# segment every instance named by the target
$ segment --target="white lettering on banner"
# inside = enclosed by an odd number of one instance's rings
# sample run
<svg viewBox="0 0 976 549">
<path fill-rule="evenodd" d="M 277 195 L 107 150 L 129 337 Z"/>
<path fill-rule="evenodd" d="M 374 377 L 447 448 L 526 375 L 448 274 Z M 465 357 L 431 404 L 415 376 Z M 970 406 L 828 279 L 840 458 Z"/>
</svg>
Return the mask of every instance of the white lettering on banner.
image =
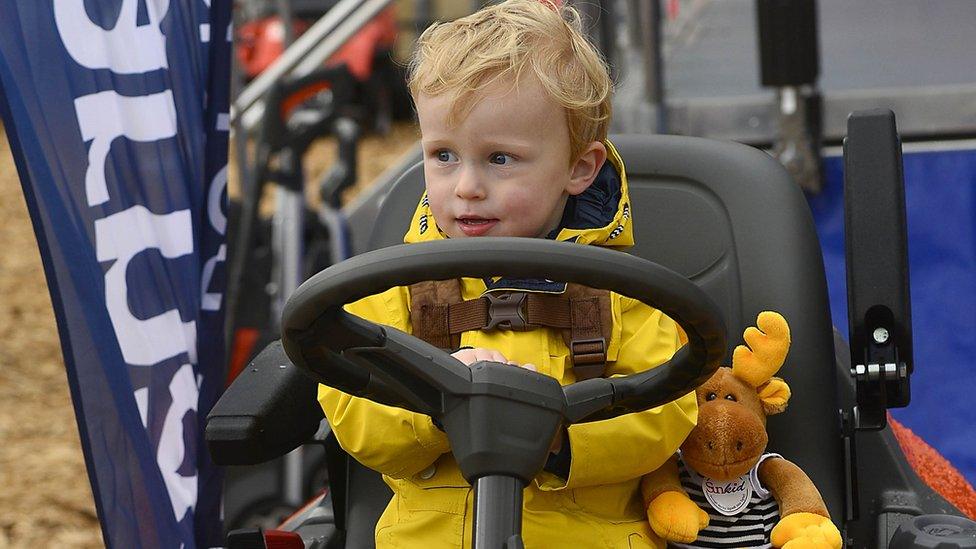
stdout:
<svg viewBox="0 0 976 549">
<path fill-rule="evenodd" d="M 183 418 L 189 412 L 196 412 L 199 392 L 199 384 L 194 378 L 193 369 L 190 364 L 184 364 L 176 373 L 169 385 L 169 390 L 173 400 L 166 414 L 157 453 L 157 461 L 172 504 L 175 517 L 179 520 L 196 506 L 198 478 L 195 472 L 190 476 L 183 476 L 179 471 L 185 459 L 186 454 L 184 437 Z"/>
<path fill-rule="evenodd" d="M 221 292 L 207 292 L 212 279 L 217 262 L 226 261 L 226 245 L 221 245 L 216 255 L 212 257 L 205 263 L 202 274 L 201 291 L 201 310 L 216 311 L 220 309 L 222 298 Z"/>
<path fill-rule="evenodd" d="M 151 366 L 172 357 L 187 353 L 191 362 L 196 363 L 196 326 L 194 321 L 183 323 L 178 312 L 175 308 L 145 320 L 135 318 L 128 307 L 127 267 L 135 256 L 147 250 L 158 249 L 163 257 L 172 259 L 193 253 L 193 239 L 190 210 L 182 210 L 163 215 L 155 215 L 143 206 L 134 206 L 123 211 L 95 221 L 96 253 L 99 262 L 116 260 L 105 274 L 106 306 L 125 361 L 133 366 Z"/>
<path fill-rule="evenodd" d="M 125 137 L 136 142 L 152 142 L 175 137 L 177 130 L 176 109 L 172 92 L 168 90 L 157 94 L 132 97 L 119 95 L 114 91 L 106 91 L 80 97 L 75 100 L 75 110 L 83 140 L 92 141 L 88 154 L 89 162 L 85 177 L 86 198 L 90 207 L 109 201 L 109 196 L 106 184 L 105 165 L 112 141 L 119 137 Z"/>
<path fill-rule="evenodd" d="M 225 132 L 229 131 L 230 127 L 230 117 L 229 113 L 220 113 L 217 117 L 216 126 L 216 130 Z"/>
<path fill-rule="evenodd" d="M 149 250 L 158 250 L 165 262 L 194 253 L 194 217 L 188 209 L 158 215 L 139 204 L 94 221 L 96 255 L 99 262 L 113 261 L 105 275 L 105 304 L 124 360 L 129 366 L 149 367 L 174 357 L 189 357 L 167 384 L 172 400 L 163 417 L 163 426 L 155 455 L 177 521 L 195 508 L 198 484 L 195 444 L 186 449 L 183 420 L 188 413 L 197 412 L 202 378 L 193 378 L 197 357 L 196 321 L 184 322 L 175 308 L 145 319 L 135 317 L 129 305 L 128 271 L 133 259 Z M 120 10 L 114 21 L 92 21 L 85 4 L 104 11 L 104 5 L 85 0 L 52 0 L 55 25 L 68 55 L 82 67 L 93 70 L 108 70 L 117 75 L 136 75 L 169 69 L 166 51 L 166 37 L 161 26 L 173 0 L 120 0 Z M 151 143 L 177 137 L 177 109 L 171 89 L 141 96 L 124 96 L 113 89 L 103 90 L 73 100 L 82 140 L 89 145 L 84 181 L 87 205 L 94 207 L 106 204 L 111 199 L 106 179 L 106 168 L 113 142 L 120 137 L 134 142 Z M 220 200 L 227 183 L 226 167 L 215 177 L 208 195 L 207 218 L 216 231 L 224 235 L 227 221 Z M 219 310 L 222 294 L 206 292 L 218 262 L 226 260 L 226 245 L 222 245 L 216 254 L 205 263 L 202 272 L 201 309 Z M 147 430 L 152 416 L 165 412 L 149 403 L 161 400 L 151 387 L 132 388 L 142 424 Z M 154 270 L 147 272 L 148 284 L 166 284 L 165 266 L 153 265 Z M 210 25 L 202 22 L 199 27 L 201 40 L 210 40 Z M 190 477 L 179 472 L 185 461 L 192 462 Z M 140 21 L 142 5 L 148 21 Z M 178 179 L 165 183 L 184 184 Z M 203 0 L 209 8 L 212 0 Z"/>
<path fill-rule="evenodd" d="M 86 11 L 84 0 L 53 0 L 56 27 L 67 51 L 76 62 L 89 69 L 108 69 L 117 74 L 133 74 L 144 73 L 168 67 L 166 53 L 165 37 L 158 26 L 169 10 L 170 0 L 123 0 L 118 19 L 109 31 L 92 22 Z M 140 1 L 145 2 L 150 24 L 139 26 L 137 22 Z"/>
<path fill-rule="evenodd" d="M 225 234 L 227 221 L 221 207 L 222 205 L 221 197 L 227 185 L 228 179 L 228 167 L 225 165 L 213 178 L 208 194 L 207 201 L 207 209 L 208 219 L 213 229 L 222 235 Z"/>
<path fill-rule="evenodd" d="M 207 212 L 210 225 L 221 235 L 225 234 L 227 221 L 221 207 L 222 203 L 221 198 L 227 183 L 227 165 L 214 176 L 209 190 L 207 200 Z M 216 311 L 220 309 L 222 298 L 221 292 L 208 292 L 216 265 L 220 261 L 226 261 L 226 245 L 221 245 L 217 253 L 206 262 L 202 271 L 201 288 L 201 310 Z"/>
<path fill-rule="evenodd" d="M 200 24 L 200 36 L 201 42 L 209 42 L 211 37 L 210 36 L 210 25 L 205 23 L 206 24 Z M 203 0 L 209 10 L 211 6 L 211 0 Z"/>
<path fill-rule="evenodd" d="M 145 429 L 148 425 L 148 408 L 149 390 L 147 386 L 136 390 L 134 393 L 135 400 L 140 414 L 140 418 Z"/>
</svg>

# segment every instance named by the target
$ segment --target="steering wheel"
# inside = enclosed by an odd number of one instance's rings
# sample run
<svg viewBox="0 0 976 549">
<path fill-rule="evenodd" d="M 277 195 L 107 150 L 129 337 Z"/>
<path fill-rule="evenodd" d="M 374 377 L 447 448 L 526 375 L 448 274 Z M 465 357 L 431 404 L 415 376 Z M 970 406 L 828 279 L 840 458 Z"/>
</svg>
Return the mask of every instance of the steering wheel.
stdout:
<svg viewBox="0 0 976 549">
<path fill-rule="evenodd" d="M 542 433 L 525 433 L 527 438 L 542 436 L 545 449 L 559 425 L 606 419 L 659 406 L 687 394 L 713 374 L 726 351 L 726 329 L 717 305 L 696 285 L 665 267 L 634 256 L 598 247 L 530 238 L 480 238 L 428 242 L 390 247 L 353 257 L 318 273 L 299 287 L 287 302 L 282 319 L 282 344 L 290 359 L 322 383 L 352 395 L 432 416 L 444 426 L 463 473 L 477 476 L 478 466 L 465 467 L 455 438 L 485 438 L 480 444 L 487 447 L 492 434 L 468 433 L 472 419 L 458 410 L 479 407 L 477 413 L 516 417 L 547 417 L 552 420 Z M 552 377 L 505 365 L 483 361 L 468 367 L 443 350 L 396 329 L 370 322 L 345 312 L 342 305 L 389 288 L 429 280 L 497 276 L 545 278 L 557 273 L 562 281 L 610 290 L 639 300 L 658 309 L 682 326 L 689 340 L 668 362 L 650 370 L 628 376 L 590 379 L 563 387 Z M 516 472 L 515 476 L 530 480 L 546 460 L 544 451 Z M 499 453 L 477 460 L 516 459 Z M 500 403 L 487 410 L 485 400 Z M 495 418 L 493 425 L 506 423 Z"/>
</svg>

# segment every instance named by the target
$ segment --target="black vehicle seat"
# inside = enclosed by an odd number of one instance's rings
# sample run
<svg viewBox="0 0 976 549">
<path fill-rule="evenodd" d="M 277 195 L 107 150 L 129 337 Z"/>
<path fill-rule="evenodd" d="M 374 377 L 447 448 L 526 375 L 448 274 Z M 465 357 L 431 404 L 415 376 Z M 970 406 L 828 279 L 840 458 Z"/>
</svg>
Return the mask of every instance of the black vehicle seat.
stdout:
<svg viewBox="0 0 976 549">
<path fill-rule="evenodd" d="M 753 324 L 759 311 L 776 310 L 790 322 L 793 342 L 787 362 L 779 373 L 795 390 L 787 413 L 769 418 L 770 450 L 783 454 L 807 472 L 821 491 L 833 518 L 843 517 L 843 473 L 833 338 L 822 258 L 810 211 L 800 190 L 779 163 L 761 151 L 739 144 L 690 137 L 630 135 L 612 138 L 626 164 L 634 213 L 636 246 L 630 252 L 666 266 L 696 282 L 722 307 L 729 330 L 729 353 L 741 340 L 741 331 Z M 423 171 L 420 163 L 405 173 L 384 198 L 370 243 L 371 250 L 400 243 L 423 189 Z M 357 513 L 346 513 L 347 547 L 371 547 L 375 520 L 391 496 L 385 486 L 372 480 L 370 489 L 348 485 L 348 509 L 359 508 Z M 376 475 L 348 459 L 356 477 Z"/>
</svg>

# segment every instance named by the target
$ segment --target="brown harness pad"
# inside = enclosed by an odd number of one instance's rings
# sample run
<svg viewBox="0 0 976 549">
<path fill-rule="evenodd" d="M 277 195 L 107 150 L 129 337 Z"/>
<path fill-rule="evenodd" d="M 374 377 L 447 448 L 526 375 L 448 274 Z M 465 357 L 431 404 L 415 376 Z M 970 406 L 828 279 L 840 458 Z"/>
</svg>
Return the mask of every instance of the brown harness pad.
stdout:
<svg viewBox="0 0 976 549">
<path fill-rule="evenodd" d="M 559 329 L 570 352 L 577 381 L 604 375 L 607 358 L 607 343 L 611 338 L 612 316 L 609 291 L 599 290 L 576 284 L 568 284 L 565 292 L 559 295 L 521 292 L 507 292 L 487 293 L 477 299 L 464 301 L 461 296 L 460 280 L 431 281 L 414 284 L 409 287 L 411 298 L 411 319 L 414 335 L 436 346 L 450 350 L 457 349 L 460 344 L 460 334 L 467 331 L 501 329 L 520 331 L 545 327 Z"/>
</svg>

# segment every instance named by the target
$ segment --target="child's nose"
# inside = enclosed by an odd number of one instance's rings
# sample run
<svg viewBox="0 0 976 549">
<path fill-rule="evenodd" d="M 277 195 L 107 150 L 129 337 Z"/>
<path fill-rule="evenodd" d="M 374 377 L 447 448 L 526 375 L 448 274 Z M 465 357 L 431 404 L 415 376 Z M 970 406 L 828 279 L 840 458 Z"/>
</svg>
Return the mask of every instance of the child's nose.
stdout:
<svg viewBox="0 0 976 549">
<path fill-rule="evenodd" d="M 467 200 L 478 200 L 485 198 L 484 186 L 480 176 L 476 169 L 469 168 L 465 168 L 460 171 L 455 189 L 456 195 L 460 198 Z"/>
</svg>

